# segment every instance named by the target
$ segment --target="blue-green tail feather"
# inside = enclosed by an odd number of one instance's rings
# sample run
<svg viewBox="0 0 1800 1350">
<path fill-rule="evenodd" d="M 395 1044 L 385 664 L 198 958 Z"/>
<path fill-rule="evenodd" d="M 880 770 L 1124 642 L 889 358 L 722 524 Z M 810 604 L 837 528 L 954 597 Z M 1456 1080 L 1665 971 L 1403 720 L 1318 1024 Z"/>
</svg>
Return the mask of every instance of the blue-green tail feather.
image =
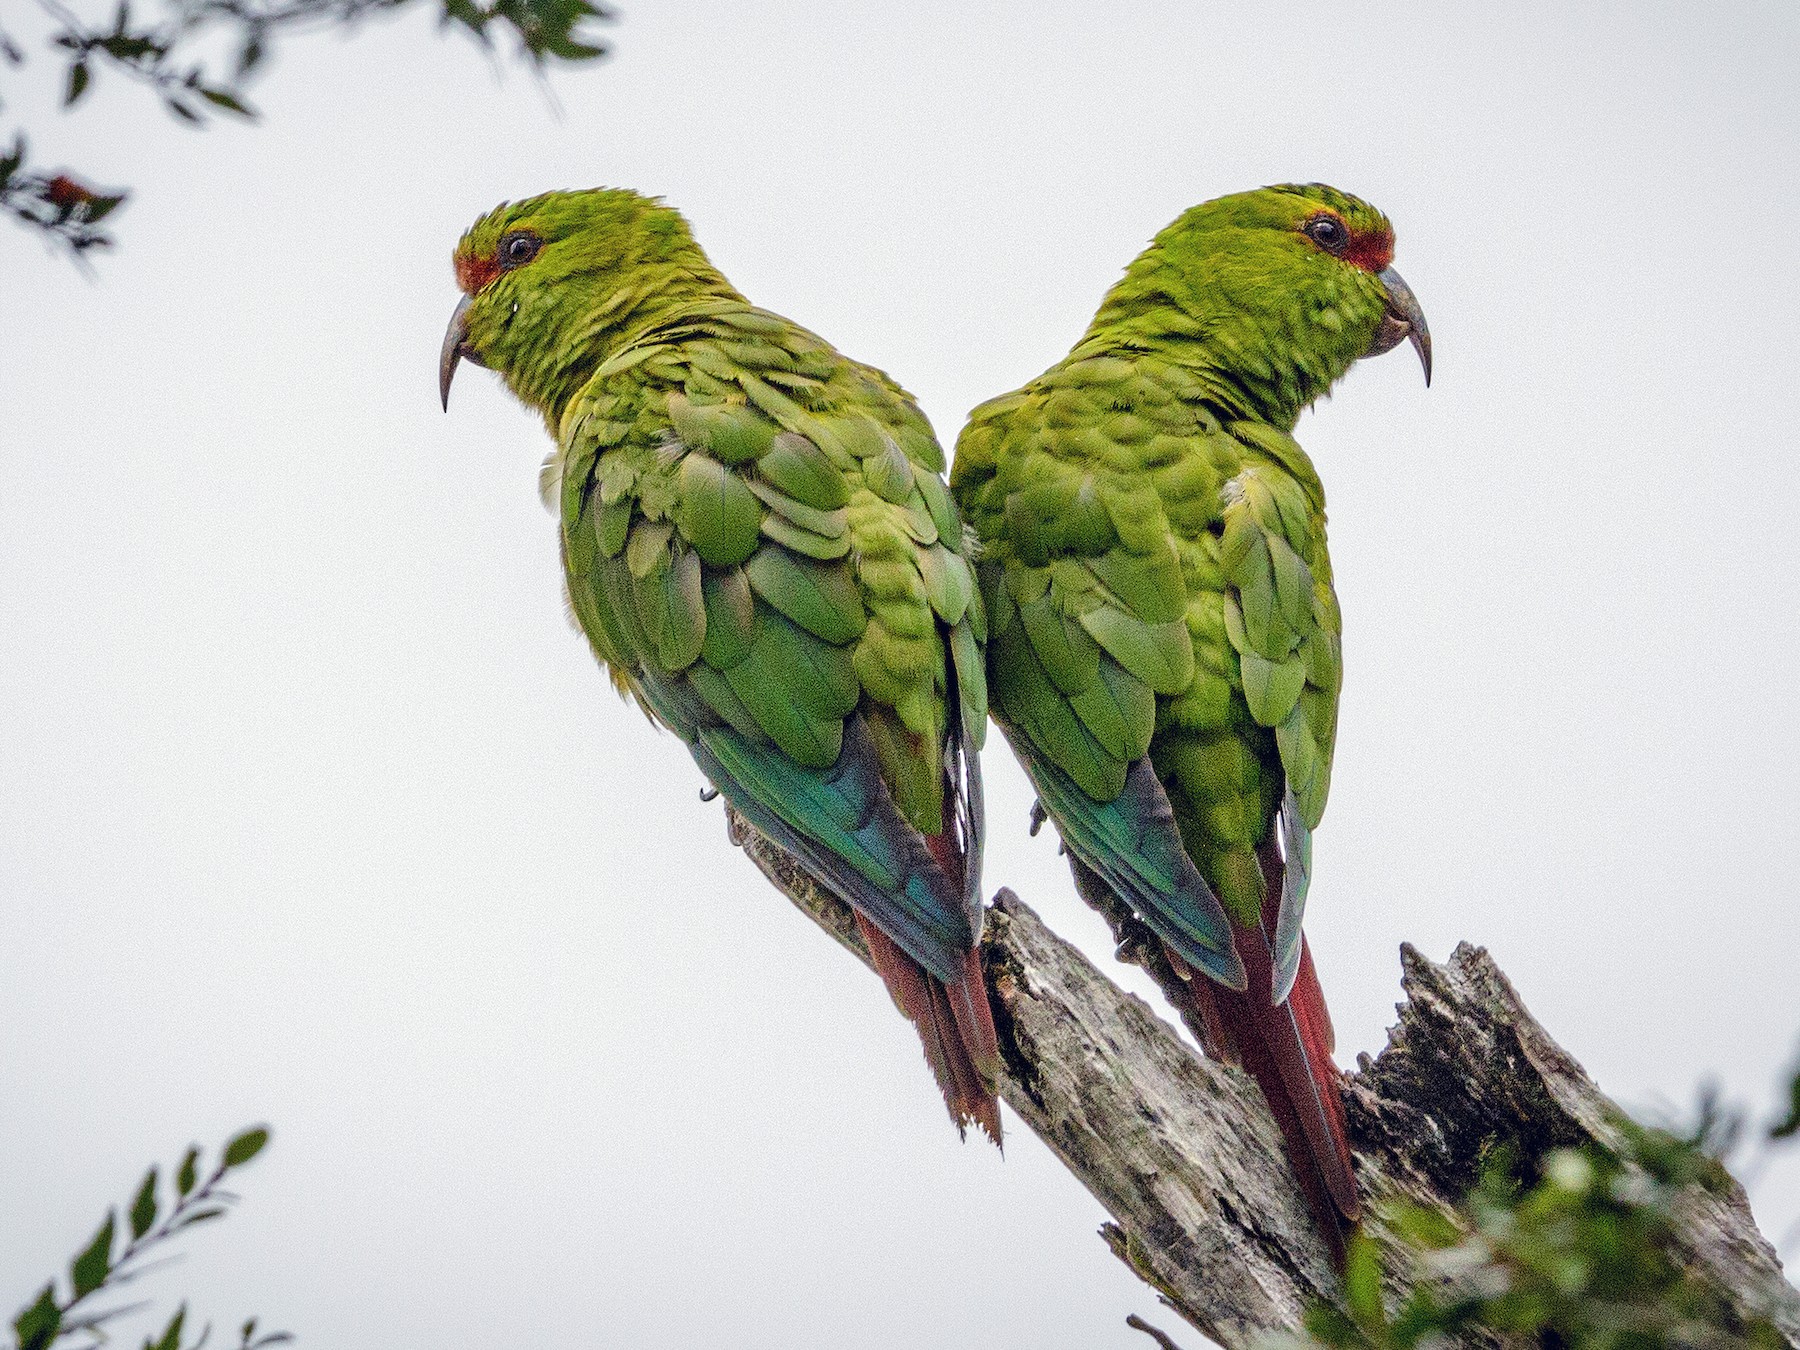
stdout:
<svg viewBox="0 0 1800 1350">
<path fill-rule="evenodd" d="M 1183 846 L 1167 796 L 1147 757 L 1130 765 L 1122 793 L 1110 802 L 1097 802 L 1022 736 L 1011 738 L 1044 805 L 1071 853 L 1106 881 L 1187 964 L 1232 989 L 1244 989 L 1246 974 L 1233 942 L 1230 922 L 1212 889 L 1198 871 Z"/>
</svg>

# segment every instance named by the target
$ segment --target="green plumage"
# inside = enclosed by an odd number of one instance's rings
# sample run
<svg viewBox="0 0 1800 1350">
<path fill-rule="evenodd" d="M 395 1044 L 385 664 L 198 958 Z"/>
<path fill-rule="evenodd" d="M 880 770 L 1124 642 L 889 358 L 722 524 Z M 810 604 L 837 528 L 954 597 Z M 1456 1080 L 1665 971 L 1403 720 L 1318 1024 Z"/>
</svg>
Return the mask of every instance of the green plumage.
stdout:
<svg viewBox="0 0 1800 1350">
<path fill-rule="evenodd" d="M 682 738 L 732 803 L 874 918 L 919 963 L 945 982 L 962 981 L 979 924 L 974 858 L 951 892 L 920 838 L 949 830 L 958 773 L 971 775 L 986 716 L 985 672 L 979 656 L 980 602 L 957 515 L 939 478 L 944 456 L 914 402 L 881 372 L 848 359 L 802 327 L 748 304 L 709 264 L 674 211 L 626 191 L 554 194 L 497 210 L 470 230 L 458 250 L 459 272 L 480 278 L 468 311 L 466 346 L 544 416 L 558 443 L 545 474 L 546 497 L 559 507 L 568 594 L 576 618 L 618 683 Z M 539 241 L 529 264 L 508 269 L 505 249 L 520 236 Z M 964 819 L 960 844 L 978 857 L 978 828 Z"/>
<path fill-rule="evenodd" d="M 1326 547 L 1324 493 L 1311 463 L 1290 434 L 1300 411 L 1373 346 L 1390 304 L 1376 270 L 1330 253 L 1304 231 L 1321 213 L 1337 217 L 1355 246 L 1392 246 L 1385 219 L 1352 197 L 1314 186 L 1263 190 L 1198 206 L 1165 231 L 1106 298 L 1090 330 L 1066 359 L 1023 388 L 976 409 L 958 443 L 951 490 L 981 540 L 979 582 L 993 620 L 989 670 L 994 711 L 1075 855 L 1136 906 L 1188 964 L 1241 987 L 1229 925 L 1259 925 L 1267 898 L 1256 852 L 1269 841 L 1285 800 L 1290 903 L 1284 902 L 1276 965 L 1296 964 L 1311 836 L 1326 806 L 1341 673 L 1340 620 Z M 1180 840 L 1158 836 L 1158 783 Z M 1206 882 L 1195 888 L 1171 856 L 1184 850 Z M 1154 780 L 1131 776 L 1146 759 Z"/>
<path fill-rule="evenodd" d="M 609 651 L 604 624 L 596 648 L 631 686 L 679 677 L 697 656 L 736 697 L 724 700 L 710 674 L 693 685 L 702 703 L 728 724 L 750 718 L 755 732 L 800 765 L 825 770 L 839 757 L 845 720 L 867 697 L 866 718 L 898 720 L 903 735 L 874 742 L 915 827 L 930 835 L 943 830 L 946 628 L 964 622 L 973 584 L 966 559 L 939 544 L 910 459 L 890 427 L 920 420 L 909 400 L 876 373 L 832 354 L 819 339 L 738 302 L 721 300 L 684 312 L 675 330 L 646 334 L 632 364 L 595 376 L 560 416 L 565 540 L 579 530 L 594 498 L 615 490 L 635 513 L 626 556 L 639 618 L 668 614 L 672 623 L 642 623 L 644 638 Z M 725 641 L 707 648 L 706 574 L 718 590 L 741 577 L 748 587 L 749 632 L 741 587 Z M 582 570 L 576 549 L 566 547 L 571 591 L 589 590 L 604 604 L 605 585 Z M 607 411 L 628 398 L 638 409 L 627 433 L 613 442 Z M 940 622 L 930 603 L 932 589 L 963 597 L 954 619 Z M 752 389 L 733 374 L 752 367 L 759 373 Z M 772 395 L 781 375 L 794 375 L 786 394 Z"/>
<path fill-rule="evenodd" d="M 1323 500 L 1309 472 L 1307 485 L 1204 404 L 1170 397 L 1146 421 L 1184 445 L 1182 472 L 1151 474 L 1144 492 L 1121 442 L 1085 443 L 1044 424 L 1056 398 L 1074 394 L 1097 422 L 1130 398 L 1115 373 L 1096 380 L 1079 370 L 1073 379 L 1047 380 L 999 417 L 978 409 L 959 444 L 953 488 L 984 542 L 981 583 L 996 620 L 990 678 L 996 713 L 1009 730 L 1023 731 L 1028 753 L 1044 754 L 1100 802 L 1118 796 L 1129 764 L 1153 750 L 1190 851 L 1229 910 L 1248 923 L 1263 899 L 1252 853 L 1267 833 L 1285 781 L 1294 781 L 1310 829 L 1323 810 L 1339 681 L 1338 616 L 1325 549 Z M 1141 357 L 1133 365 L 1135 390 L 1180 388 L 1179 374 Z M 1285 515 L 1271 507 L 1277 493 L 1297 494 L 1301 508 Z M 1082 503 L 1115 503 L 1108 529 Z M 1013 521 L 1028 520 L 1029 544 L 1011 548 Z"/>
</svg>

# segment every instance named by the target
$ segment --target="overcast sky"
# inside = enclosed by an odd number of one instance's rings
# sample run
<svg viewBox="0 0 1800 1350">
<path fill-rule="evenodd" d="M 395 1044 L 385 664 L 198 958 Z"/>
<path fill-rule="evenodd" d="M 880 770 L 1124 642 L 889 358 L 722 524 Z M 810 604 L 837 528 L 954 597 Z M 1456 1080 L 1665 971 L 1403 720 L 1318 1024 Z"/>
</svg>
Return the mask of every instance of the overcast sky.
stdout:
<svg viewBox="0 0 1800 1350">
<path fill-rule="evenodd" d="M 1622 1103 L 1686 1105 L 1704 1076 L 1763 1111 L 1800 1035 L 1797 444 L 1800 10 L 1792 5 L 731 4 L 626 0 L 613 59 L 539 89 L 413 17 L 287 47 L 255 91 L 265 122 L 192 135 L 104 76 L 79 117 L 56 115 L 42 59 L 6 95 L 41 156 L 138 189 L 92 279 L 0 224 L 0 1311 L 10 1318 L 151 1161 L 266 1119 L 276 1142 L 243 1180 L 245 1206 L 154 1287 L 231 1322 L 254 1311 L 318 1348 L 544 1347 L 1144 1346 L 1122 1318 L 1155 1302 L 1092 1233 L 1104 1215 L 1021 1126 L 1005 1153 L 955 1139 L 910 1032 L 870 976 L 779 899 L 732 848 L 686 754 L 615 696 L 561 613 L 553 526 L 535 493 L 544 429 L 481 370 L 464 370 L 445 418 L 434 384 L 458 233 L 500 199 L 605 183 L 667 195 L 739 288 L 906 383 L 949 444 L 968 409 L 1060 359 L 1124 264 L 1183 207 L 1261 183 L 1321 178 L 1382 206 L 1436 339 L 1437 384 L 1427 393 L 1409 350 L 1360 368 L 1299 429 L 1327 484 L 1347 665 L 1331 807 L 1317 836 L 1309 928 L 1347 1062 L 1384 1043 L 1404 939 L 1441 959 L 1459 939 L 1487 944 L 1548 1027 Z M 1100 922 L 1076 901 L 1049 834 L 1026 838 L 1026 784 L 998 736 L 990 740 L 988 888 L 1009 883 L 1120 978 Z M 1755 1178 L 1757 1210 L 1772 1237 L 1800 1222 L 1800 1166 Z M 34 41 L 37 19 L 19 0 L 6 25 Z"/>
</svg>

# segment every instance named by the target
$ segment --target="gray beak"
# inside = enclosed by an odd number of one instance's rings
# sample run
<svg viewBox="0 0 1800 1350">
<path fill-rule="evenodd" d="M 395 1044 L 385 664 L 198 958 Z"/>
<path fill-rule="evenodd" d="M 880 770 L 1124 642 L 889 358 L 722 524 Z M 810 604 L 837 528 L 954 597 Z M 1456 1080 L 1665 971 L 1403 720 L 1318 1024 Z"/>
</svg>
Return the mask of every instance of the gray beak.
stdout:
<svg viewBox="0 0 1800 1350">
<path fill-rule="evenodd" d="M 1432 370 L 1432 354 L 1430 334 L 1422 309 L 1410 288 L 1397 271 L 1390 267 L 1377 274 L 1387 293 L 1387 311 L 1365 356 L 1380 355 L 1394 348 L 1403 340 L 1409 340 L 1420 358 L 1426 384 L 1430 386 Z"/>
<path fill-rule="evenodd" d="M 465 355 L 474 356 L 466 349 L 467 329 L 467 314 L 473 298 L 465 296 L 459 303 L 452 315 L 444 337 L 440 358 L 440 393 L 443 406 L 447 413 L 448 397 L 457 366 Z"/>
</svg>

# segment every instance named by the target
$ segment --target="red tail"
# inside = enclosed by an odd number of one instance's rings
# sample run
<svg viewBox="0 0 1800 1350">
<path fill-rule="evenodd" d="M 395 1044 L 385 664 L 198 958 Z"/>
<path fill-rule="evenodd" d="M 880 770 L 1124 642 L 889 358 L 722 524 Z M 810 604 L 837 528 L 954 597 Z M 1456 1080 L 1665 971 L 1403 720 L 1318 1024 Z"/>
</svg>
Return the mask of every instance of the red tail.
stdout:
<svg viewBox="0 0 1800 1350">
<path fill-rule="evenodd" d="M 1273 929 L 1275 903 L 1272 899 L 1260 928 L 1234 926 L 1234 936 L 1248 975 L 1248 990 L 1239 994 L 1196 974 L 1188 986 L 1205 1050 L 1215 1058 L 1241 1065 L 1255 1078 L 1283 1134 L 1288 1158 L 1319 1226 L 1341 1260 L 1345 1237 L 1360 1211 L 1348 1145 L 1340 1079 L 1330 1056 L 1335 1038 L 1309 949 L 1303 944 L 1299 975 L 1287 1001 L 1270 1007 L 1272 956 L 1266 929 Z M 1262 857 L 1270 897 L 1280 897 L 1280 859 L 1271 846 Z"/>
<path fill-rule="evenodd" d="M 980 1126 L 997 1145 L 1002 1138 L 997 1098 L 992 1087 L 999 1074 L 998 1044 L 978 952 L 966 953 L 963 978 L 949 987 L 918 964 L 858 911 L 855 916 L 876 968 L 903 1013 L 916 1025 L 927 1059 L 960 1133 L 971 1123 Z"/>
</svg>

